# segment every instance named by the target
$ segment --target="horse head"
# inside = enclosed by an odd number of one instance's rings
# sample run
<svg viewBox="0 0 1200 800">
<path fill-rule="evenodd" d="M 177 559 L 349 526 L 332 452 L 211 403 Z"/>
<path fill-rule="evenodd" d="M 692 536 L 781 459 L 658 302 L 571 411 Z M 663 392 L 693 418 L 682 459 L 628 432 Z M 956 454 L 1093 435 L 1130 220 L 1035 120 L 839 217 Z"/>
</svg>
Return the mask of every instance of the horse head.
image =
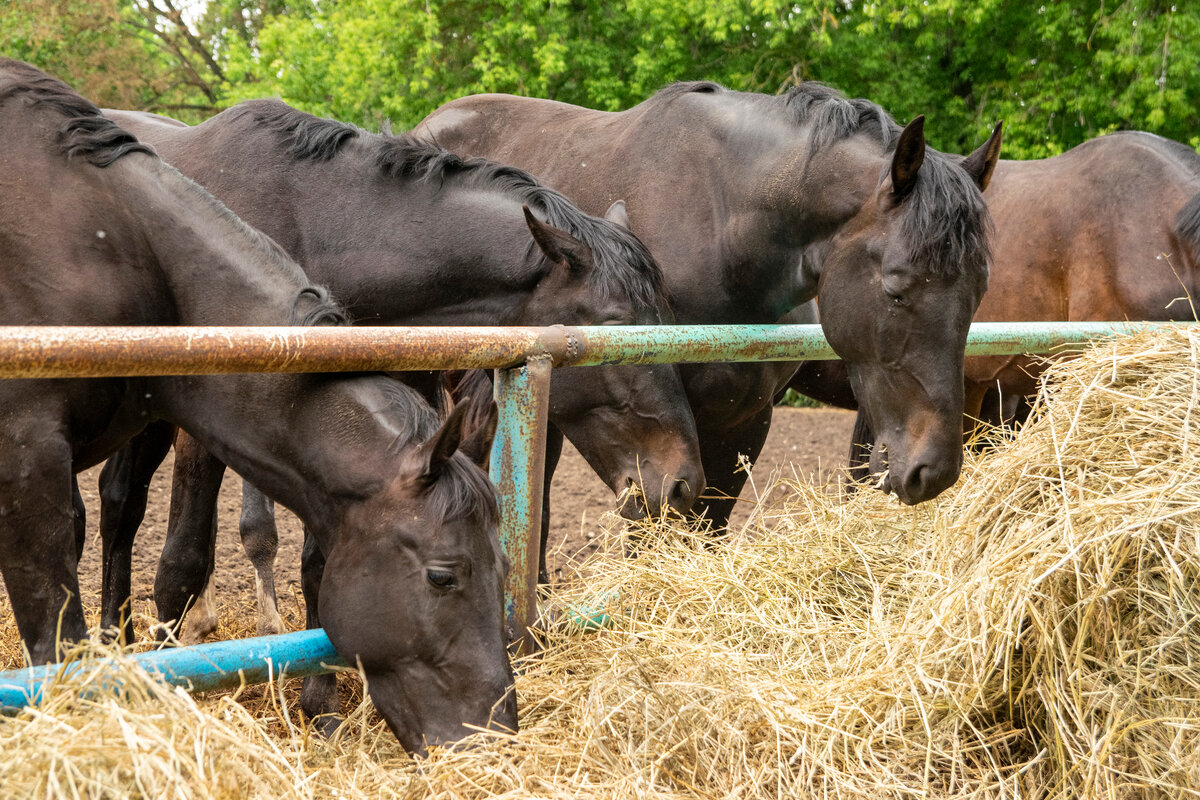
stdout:
<svg viewBox="0 0 1200 800">
<path fill-rule="evenodd" d="M 871 472 L 883 474 L 879 486 L 911 505 L 934 497 L 957 480 L 962 461 L 963 358 L 968 327 L 988 285 L 990 219 L 981 195 L 1000 154 L 1000 125 L 983 146 L 956 165 L 951 158 L 926 148 L 921 116 L 900 132 L 895 149 L 882 171 L 868 176 L 874 185 L 861 209 L 826 242 L 819 259 L 818 294 L 823 328 L 832 347 L 844 359 L 856 397 L 877 436 Z"/>
<path fill-rule="evenodd" d="M 496 422 L 496 408 L 490 401 L 486 412 L 471 414 L 468 404 L 459 404 L 431 437 L 406 447 L 398 473 L 377 492 L 351 507 L 344 515 L 325 568 L 320 590 L 320 619 L 332 643 L 348 662 L 362 666 L 369 695 L 402 745 L 421 754 L 427 746 L 450 744 L 478 729 L 516 731 L 516 705 L 504 617 L 503 584 L 508 567 L 497 537 L 498 509 L 482 464 L 487 459 Z"/>
<path fill-rule="evenodd" d="M 671 511 L 683 514 L 693 505 L 704 485 L 695 425 L 676 365 L 644 365 L 632 366 L 578 367 L 553 371 L 550 419 L 567 436 L 614 493 L 624 497 L 619 513 L 630 519 Z M 589 218 L 589 241 L 539 219 L 526 205 L 525 218 L 543 264 L 541 281 L 527 303 L 538 308 L 526 316 L 578 325 L 631 325 L 660 323 L 668 311 L 660 271 L 645 247 L 630 232 L 624 204 L 617 200 L 602 218 Z"/>
</svg>

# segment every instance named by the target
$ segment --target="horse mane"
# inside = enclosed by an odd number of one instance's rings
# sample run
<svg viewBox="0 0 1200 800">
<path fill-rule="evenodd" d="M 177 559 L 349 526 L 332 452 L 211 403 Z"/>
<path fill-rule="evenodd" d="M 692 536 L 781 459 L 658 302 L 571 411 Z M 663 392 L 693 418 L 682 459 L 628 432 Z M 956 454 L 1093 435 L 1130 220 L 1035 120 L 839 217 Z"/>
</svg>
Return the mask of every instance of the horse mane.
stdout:
<svg viewBox="0 0 1200 800">
<path fill-rule="evenodd" d="M 1177 213 L 1174 221 L 1173 230 L 1182 248 L 1189 256 L 1192 263 L 1187 267 L 1200 266 L 1200 193 L 1196 193 Z"/>
<path fill-rule="evenodd" d="M 488 523 L 495 524 L 499 519 L 499 509 L 494 489 L 485 472 L 472 463 L 466 455 L 457 452 L 447 463 L 438 477 L 430 486 L 427 497 L 431 513 L 439 519 L 446 520 L 468 517 L 482 510 Z M 418 446 L 432 437 L 449 414 L 453 401 L 448 399 L 436 411 L 420 392 L 396 378 L 382 382 L 381 389 L 391 408 L 399 413 L 392 415 L 392 422 L 400 427 L 392 445 L 396 451 Z"/>
<path fill-rule="evenodd" d="M 964 171 L 956 166 L 962 157 L 944 154 L 929 147 L 915 185 L 903 204 L 903 228 L 908 241 L 917 243 L 912 259 L 936 276 L 950 278 L 987 269 L 990 262 L 990 240 L 991 220 L 981 193 Z M 685 82 L 668 85 L 653 97 L 668 100 L 695 93 L 725 95 L 781 110 L 798 126 L 808 129 L 812 137 L 812 156 L 851 136 L 865 135 L 877 141 L 888 154 L 895 150 L 902 129 L 882 107 L 866 99 L 848 98 L 837 90 L 820 82 L 808 81 L 797 85 L 780 95 L 753 94 L 733 91 L 713 82 Z"/>
<path fill-rule="evenodd" d="M 225 113 L 252 117 L 257 125 L 277 135 L 289 154 L 297 160 L 331 160 L 350 140 L 365 139 L 376 144 L 375 159 L 382 172 L 389 177 L 443 185 L 452 180 L 466 186 L 503 192 L 538 212 L 545 222 L 573 235 L 590 247 L 596 265 L 588 280 L 606 294 L 624 296 L 646 308 L 665 309 L 666 286 L 662 271 L 643 243 L 633 233 L 619 225 L 584 213 L 563 195 L 541 184 L 526 171 L 478 157 L 461 157 L 424 138 L 411 133 L 374 135 L 347 123 L 318 117 L 296 110 L 279 100 L 256 100 L 242 103 Z"/>
<path fill-rule="evenodd" d="M 68 158 L 79 156 L 98 167 L 107 167 L 123 156 L 136 151 L 154 155 L 154 150 L 104 116 L 98 107 L 72 90 L 64 83 L 23 62 L 12 59 L 0 59 L 0 73 L 6 73 L 0 83 L 0 104 L 19 95 L 32 105 L 45 108 L 65 118 L 58 131 L 60 145 Z"/>
<path fill-rule="evenodd" d="M 456 454 L 431 485 L 428 500 L 432 514 L 443 520 L 467 517 L 481 508 L 490 524 L 499 520 L 499 510 L 493 488 L 483 471 L 472 466 L 466 456 Z M 389 377 L 380 382 L 380 389 L 391 408 L 398 413 L 389 416 L 390 421 L 400 429 L 393 441 L 393 448 L 398 452 L 406 448 L 418 446 L 434 435 L 452 408 L 454 401 L 447 392 L 439 392 L 439 407 L 435 410 L 421 393 L 400 380 Z M 290 324 L 297 326 L 350 326 L 353 321 L 323 286 L 309 286 L 300 290 L 294 301 Z M 486 372 L 479 370 L 482 375 L 473 379 L 472 387 L 482 386 L 487 381 Z M 482 395 L 473 388 L 471 395 Z"/>
</svg>

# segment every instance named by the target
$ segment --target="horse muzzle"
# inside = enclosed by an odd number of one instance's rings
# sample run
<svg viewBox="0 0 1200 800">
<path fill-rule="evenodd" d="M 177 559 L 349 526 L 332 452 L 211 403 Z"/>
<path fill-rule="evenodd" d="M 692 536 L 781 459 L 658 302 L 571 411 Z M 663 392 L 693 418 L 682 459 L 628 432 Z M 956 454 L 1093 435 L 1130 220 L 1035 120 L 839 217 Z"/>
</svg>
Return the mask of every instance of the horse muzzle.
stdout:
<svg viewBox="0 0 1200 800">
<path fill-rule="evenodd" d="M 961 471 L 962 459 L 961 444 L 946 452 L 933 448 L 925 448 L 912 460 L 889 457 L 886 446 L 877 445 L 871 457 L 871 471 L 874 476 L 883 473 L 877 485 L 880 490 L 893 494 L 904 504 L 913 505 L 933 499 L 956 482 Z"/>
<path fill-rule="evenodd" d="M 638 475 L 626 475 L 623 480 L 623 489 L 616 491 L 620 499 L 619 513 L 625 520 L 639 520 L 649 517 L 660 518 L 681 517 L 689 511 L 697 500 L 704 486 L 703 472 L 699 468 L 681 467 L 669 473 L 659 476 L 657 480 L 643 472 Z"/>
</svg>

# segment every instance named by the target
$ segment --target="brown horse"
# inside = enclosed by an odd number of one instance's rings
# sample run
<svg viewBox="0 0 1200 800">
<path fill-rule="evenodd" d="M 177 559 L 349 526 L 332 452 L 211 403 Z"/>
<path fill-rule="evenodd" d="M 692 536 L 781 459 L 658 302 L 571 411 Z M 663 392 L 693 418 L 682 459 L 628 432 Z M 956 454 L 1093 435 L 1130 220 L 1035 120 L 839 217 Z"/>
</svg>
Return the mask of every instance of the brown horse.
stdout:
<svg viewBox="0 0 1200 800">
<path fill-rule="evenodd" d="M 1000 161 L 984 196 L 995 223 L 991 285 L 974 319 L 981 321 L 1176 321 L 1197 319 L 1196 299 L 1200 288 L 1200 155 L 1185 145 L 1143 132 L 1122 132 L 1099 137 L 1052 158 L 1026 161 Z M 996 423 L 1012 414 L 1005 402 L 1035 393 L 1043 362 L 1022 356 L 968 358 L 965 367 L 966 429 L 971 431 L 977 418 Z M 829 396 L 846 385 L 846 376 L 834 370 L 798 375 L 792 386 L 801 392 Z M 850 461 L 862 478 L 863 446 L 872 442 L 868 421 L 860 414 Z"/>
<path fill-rule="evenodd" d="M 805 83 L 780 96 L 734 92 L 709 82 L 671 85 L 632 109 L 615 114 L 555 102 L 500 95 L 482 95 L 455 100 L 432 113 L 416 130 L 456 152 L 481 155 L 525 168 L 593 212 L 623 197 L 634 228 L 664 269 L 675 316 L 682 323 L 773 323 L 801 304 L 819 297 L 825 335 L 848 366 L 854 387 L 886 445 L 875 453 L 876 469 L 890 468 L 884 487 L 909 504 L 932 498 L 956 480 L 961 466 L 962 362 L 967 328 L 987 285 L 987 213 L 980 193 L 999 155 L 999 132 L 966 159 L 951 158 L 926 147 L 920 116 L 902 130 L 882 109 L 867 100 L 848 100 L 826 86 Z M 684 382 L 696 421 L 709 491 L 701 507 L 717 527 L 724 526 L 746 477 L 738 455 L 756 459 L 768 431 L 773 398 L 795 365 L 712 365 L 683 367 Z"/>
<path fill-rule="evenodd" d="M 111 379 L 3 380 L 0 390 L 0 567 L 22 637 L 35 664 L 55 659 L 63 642 L 87 638 L 76 570 L 81 546 L 72 499 L 73 475 L 107 457 L 150 421 L 164 418 L 190 432 L 208 449 L 299 515 L 328 559 L 320 594 L 319 618 L 341 657 L 365 669 L 371 697 L 401 742 L 411 750 L 464 737 L 474 726 L 512 730 L 517 722 L 500 593 L 505 563 L 498 544 L 496 495 L 479 464 L 491 446 L 487 413 L 476 430 L 464 432 L 465 405 L 443 420 L 413 391 L 382 375 L 232 375 Z M 243 222 L 62 83 L 19 61 L 0 59 L 0 325 L 270 325 L 342 323 L 346 317 L 279 247 Z"/>
<path fill-rule="evenodd" d="M 150 114 L 107 112 L 188 176 L 197 180 L 249 223 L 271 236 L 301 264 L 309 278 L 331 288 L 357 319 L 367 323 L 421 325 L 658 323 L 667 309 L 660 268 L 626 226 L 620 203 L 602 218 L 588 216 L 524 172 L 480 159 L 464 160 L 424 140 L 404 135 L 374 135 L 349 125 L 300 112 L 277 100 L 244 102 L 194 127 Z M 551 379 L 551 422 L 567 435 L 615 493 L 638 485 L 621 509 L 628 517 L 668 508 L 686 512 L 703 485 L 695 428 L 677 368 L 670 366 L 626 366 L 557 371 Z M 156 583 L 156 600 L 165 619 L 177 619 L 211 574 L 213 518 L 222 468 L 188 445 L 178 448 L 172 523 Z M 136 454 L 109 464 L 135 464 L 136 470 L 107 469 L 101 482 L 106 504 L 102 525 L 106 556 L 105 624 L 116 625 L 129 591 L 129 551 L 145 502 L 144 489 L 131 499 L 130 486 L 143 487 L 165 454 L 168 440 L 158 440 L 152 457 Z M 272 510 L 252 493 L 243 504 L 242 539 L 259 575 L 260 609 L 274 610 L 272 566 L 277 545 Z M 195 614 L 188 631 L 199 636 L 206 632 Z"/>
</svg>

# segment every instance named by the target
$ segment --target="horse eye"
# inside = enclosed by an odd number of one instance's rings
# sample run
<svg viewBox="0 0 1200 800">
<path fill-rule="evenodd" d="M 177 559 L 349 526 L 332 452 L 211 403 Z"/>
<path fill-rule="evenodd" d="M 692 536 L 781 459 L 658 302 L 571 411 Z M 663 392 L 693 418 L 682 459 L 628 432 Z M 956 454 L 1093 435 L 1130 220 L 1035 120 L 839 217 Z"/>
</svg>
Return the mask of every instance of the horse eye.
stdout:
<svg viewBox="0 0 1200 800">
<path fill-rule="evenodd" d="M 454 572 L 446 569 L 431 568 L 427 570 L 427 579 L 430 584 L 440 589 L 446 589 L 453 588 L 456 583 Z"/>
<path fill-rule="evenodd" d="M 894 305 L 903 307 L 907 304 L 903 296 L 899 294 L 888 292 L 887 296 Z"/>
</svg>

